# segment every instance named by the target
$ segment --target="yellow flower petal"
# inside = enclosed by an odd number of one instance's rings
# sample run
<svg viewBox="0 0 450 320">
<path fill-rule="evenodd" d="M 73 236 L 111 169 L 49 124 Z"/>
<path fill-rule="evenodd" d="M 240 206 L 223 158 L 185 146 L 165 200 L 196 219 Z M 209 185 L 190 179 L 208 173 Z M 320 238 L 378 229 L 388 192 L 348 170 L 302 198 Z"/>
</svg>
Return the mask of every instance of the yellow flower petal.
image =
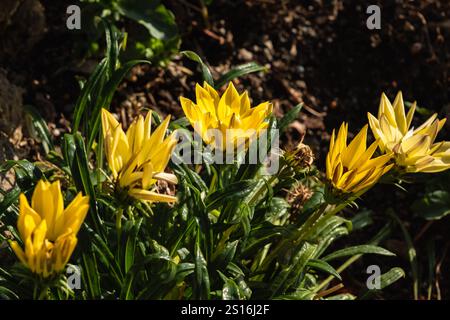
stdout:
<svg viewBox="0 0 450 320">
<path fill-rule="evenodd" d="M 21 262 L 22 264 L 27 265 L 27 258 L 24 251 L 22 249 L 16 241 L 11 241 L 10 244 L 11 247 L 14 252 Z"/>
<path fill-rule="evenodd" d="M 231 130 L 253 130 L 257 134 L 267 127 L 266 119 L 272 112 L 273 107 L 271 103 L 265 102 L 251 109 L 250 100 L 247 92 L 239 94 L 231 81 L 220 98 L 219 95 L 215 89 L 204 82 L 203 88 L 196 84 L 196 104 L 190 100 L 183 97 L 180 98 L 180 103 L 185 114 L 196 132 L 201 136 L 205 143 L 210 145 L 217 149 L 223 149 L 228 145 L 230 146 L 243 145 L 236 142 L 237 137 L 247 137 L 254 136 L 254 133 L 250 134 L 229 133 L 230 141 L 226 141 L 227 133 Z"/>
<path fill-rule="evenodd" d="M 352 167 L 353 165 L 365 151 L 366 150 L 366 146 L 367 132 L 368 127 L 367 125 L 363 127 L 363 128 L 356 136 L 348 146 L 346 152 L 343 157 L 342 162 L 343 160 L 343 165 L 348 168 Z"/>
<path fill-rule="evenodd" d="M 41 220 L 41 216 L 33 209 L 29 205 L 27 200 L 24 194 L 21 194 L 19 198 L 20 206 L 20 211 L 18 221 L 18 229 L 21 237 L 24 239 L 28 238 L 36 226 L 40 224 Z"/>
<path fill-rule="evenodd" d="M 427 170 L 435 170 L 439 171 L 446 170 L 446 166 L 439 163 L 439 157 L 434 155 L 433 145 L 438 133 L 442 128 L 446 119 L 437 120 L 437 114 L 434 114 L 416 129 L 410 128 L 417 103 L 413 103 L 407 115 L 405 116 L 404 102 L 401 93 L 399 91 L 392 107 L 387 97 L 383 93 L 380 103 L 378 114 L 378 119 L 368 113 L 368 118 L 371 129 L 376 139 L 379 139 L 379 147 L 382 152 L 387 153 L 393 152 L 395 161 L 397 166 L 403 168 L 408 172 L 428 172 Z"/>
<path fill-rule="evenodd" d="M 404 136 L 408 130 L 407 121 L 405 114 L 403 98 L 402 95 L 401 91 L 399 91 L 394 101 L 394 105 L 393 106 L 395 114 L 395 118 L 397 126 Z"/>
<path fill-rule="evenodd" d="M 326 158 L 326 177 L 333 187 L 345 193 L 356 193 L 368 188 L 375 184 L 381 176 L 387 172 L 386 168 L 386 164 L 392 157 L 392 153 L 371 159 L 379 143 L 375 142 L 367 148 L 366 143 L 368 126 L 366 125 L 347 146 L 347 125 L 345 122 L 341 125 L 336 139 L 334 129 L 331 138 L 329 151 Z"/>
<path fill-rule="evenodd" d="M 149 188 L 160 178 L 165 178 L 164 171 L 170 159 L 172 153 L 177 143 L 175 133 L 166 138 L 165 135 L 169 125 L 170 119 L 169 115 L 152 133 L 151 126 L 151 111 L 145 117 L 139 116 L 134 120 L 125 134 L 120 124 L 111 120 L 112 116 L 107 111 L 102 110 L 102 119 L 103 131 L 106 133 L 105 138 L 106 157 L 115 183 L 122 189 L 128 192 L 131 196 L 138 195 L 135 198 L 139 199 L 139 194 L 130 190 L 145 190 Z M 77 217 L 72 218 L 68 223 L 76 232 L 79 228 L 79 225 L 83 219 L 78 217 L 85 215 L 87 211 L 84 205 L 82 212 L 76 211 Z M 198 116 L 195 106 L 187 99 L 180 99 L 185 111 L 193 118 Z M 197 91 L 197 95 L 206 99 L 214 100 L 209 91 L 198 86 Z M 173 181 L 172 175 L 169 174 L 170 180 Z M 214 109 L 214 105 L 210 108 Z"/>
<path fill-rule="evenodd" d="M 43 181 L 39 181 L 35 188 L 32 198 L 32 208 L 30 207 L 26 198 L 22 193 L 20 196 L 20 210 L 18 222 L 18 227 L 20 235 L 25 246 L 24 251 L 15 241 L 11 242 L 11 247 L 21 262 L 25 265 L 33 272 L 45 278 L 63 270 L 71 254 L 76 243 L 76 235 L 85 217 L 89 207 L 89 198 L 78 194 L 69 206 L 64 210 L 63 200 L 59 181 L 52 183 Z M 62 254 L 59 247 L 55 245 L 61 237 L 72 236 L 71 241 L 73 248 L 66 252 L 66 259 L 56 263 L 57 256 Z"/>
<path fill-rule="evenodd" d="M 160 194 L 152 191 L 140 189 L 131 189 L 129 192 L 130 195 L 138 199 L 146 201 L 157 202 L 174 202 L 178 199 L 176 197 L 163 194 Z"/>
</svg>

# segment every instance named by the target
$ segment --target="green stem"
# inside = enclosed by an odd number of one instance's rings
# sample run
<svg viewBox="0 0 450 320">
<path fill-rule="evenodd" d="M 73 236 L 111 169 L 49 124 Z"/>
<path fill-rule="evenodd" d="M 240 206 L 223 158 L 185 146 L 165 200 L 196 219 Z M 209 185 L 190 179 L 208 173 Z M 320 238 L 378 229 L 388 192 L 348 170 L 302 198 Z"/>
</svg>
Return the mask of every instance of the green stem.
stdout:
<svg viewBox="0 0 450 320">
<path fill-rule="evenodd" d="M 126 210 L 129 218 L 133 223 L 133 225 L 135 221 L 134 216 L 134 212 L 132 211 L 132 207 L 130 206 L 128 206 Z"/>
<path fill-rule="evenodd" d="M 369 244 L 376 245 L 377 245 L 389 234 L 390 230 L 390 225 L 387 225 L 379 231 L 369 242 Z M 351 257 L 342 264 L 336 271 L 340 274 L 342 272 L 363 256 L 362 254 L 358 254 Z M 335 277 L 331 275 L 328 277 L 319 285 L 312 291 L 317 292 L 318 292 L 331 282 Z"/>
<path fill-rule="evenodd" d="M 37 300 L 38 296 L 37 297 L 38 287 L 38 283 L 36 280 L 34 283 L 33 296 L 33 300 Z"/>
<path fill-rule="evenodd" d="M 121 233 L 122 229 L 122 222 L 123 210 L 124 210 L 123 208 L 119 208 L 116 214 L 116 227 L 118 235 L 118 239 L 120 240 Z"/>
<path fill-rule="evenodd" d="M 209 189 L 209 193 L 211 193 L 217 189 L 216 183 L 217 185 L 218 181 L 218 174 L 219 173 L 215 172 L 212 177 Z"/>
<path fill-rule="evenodd" d="M 43 299 L 48 298 L 48 291 L 49 287 L 48 285 L 44 285 L 43 289 L 42 289 L 40 294 L 38 298 L 38 300 L 45 300 Z"/>
<path fill-rule="evenodd" d="M 328 203 L 323 203 L 306 221 L 300 228 L 297 232 L 296 232 L 290 237 L 286 239 L 281 240 L 271 253 L 265 258 L 261 266 L 262 270 L 265 270 L 270 264 L 278 255 L 280 251 L 286 247 L 291 245 L 294 243 L 299 243 L 304 236 L 306 232 L 320 217 L 324 213 L 326 208 L 328 207 Z"/>
<path fill-rule="evenodd" d="M 329 208 L 329 203 L 325 202 L 322 204 L 290 238 L 281 240 L 273 251 L 269 254 L 260 267 L 265 270 L 281 251 L 287 246 L 294 245 L 298 245 L 302 241 L 308 237 L 310 233 L 314 231 L 314 225 L 318 222 L 320 218 L 324 217 L 329 217 L 335 215 L 347 206 L 349 202 L 355 199 L 359 195 L 355 195 L 348 200 L 349 201 L 342 202 L 326 213 L 327 208 Z"/>
</svg>

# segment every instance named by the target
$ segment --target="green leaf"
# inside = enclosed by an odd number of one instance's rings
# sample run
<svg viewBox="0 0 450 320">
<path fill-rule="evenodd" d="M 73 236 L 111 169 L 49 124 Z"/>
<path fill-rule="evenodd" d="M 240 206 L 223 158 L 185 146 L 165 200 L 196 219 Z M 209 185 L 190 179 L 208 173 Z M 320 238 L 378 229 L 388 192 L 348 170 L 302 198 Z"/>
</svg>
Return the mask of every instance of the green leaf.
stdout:
<svg viewBox="0 0 450 320">
<path fill-rule="evenodd" d="M 39 113 L 33 106 L 28 105 L 24 106 L 24 112 L 28 115 L 31 121 L 32 128 L 34 129 L 41 140 L 45 151 L 47 153 L 55 148 L 53 143 L 51 134 L 50 133 L 46 122 Z"/>
<path fill-rule="evenodd" d="M 338 227 L 343 226 L 350 232 L 352 229 L 352 224 L 350 221 L 339 216 L 323 216 L 316 221 L 314 225 L 311 229 L 310 234 L 311 239 L 315 239 L 319 238 L 318 241 L 322 237 L 327 237 L 332 236 L 335 231 L 336 231 Z"/>
<path fill-rule="evenodd" d="M 216 191 L 209 195 L 205 200 L 205 202 L 209 211 L 217 208 L 223 205 L 226 205 L 238 199 L 244 199 L 253 189 L 256 186 L 257 182 L 252 180 L 243 180 L 230 184 L 224 188 Z"/>
<path fill-rule="evenodd" d="M 195 257 L 195 261 L 194 275 L 195 277 L 194 288 L 195 299 L 209 299 L 210 295 L 210 283 L 208 270 L 207 263 L 200 248 L 200 236 L 198 231 L 197 236 L 197 240 L 195 244 L 195 251 L 194 253 Z"/>
<path fill-rule="evenodd" d="M 425 117 L 430 117 L 434 112 L 434 111 L 424 107 L 420 106 L 416 104 L 415 112 Z M 406 101 L 404 103 L 406 107 L 410 109 L 413 104 L 412 102 Z"/>
<path fill-rule="evenodd" d="M 412 207 L 413 211 L 418 215 L 423 217 L 429 220 L 437 220 L 442 218 L 450 213 L 450 192 L 443 190 L 436 190 L 426 194 L 423 198 L 414 201 Z"/>
<path fill-rule="evenodd" d="M 403 223 L 400 219 L 392 209 L 388 209 L 387 214 L 393 218 L 400 227 L 402 231 L 406 244 L 408 248 L 408 256 L 411 268 L 411 271 L 413 279 L 413 288 L 414 300 L 419 300 L 419 269 L 416 249 L 415 249 L 413 240 L 410 234 Z"/>
<path fill-rule="evenodd" d="M 225 74 L 220 77 L 217 81 L 215 88 L 217 89 L 221 87 L 228 82 L 234 79 L 251 73 L 263 71 L 267 71 L 267 67 L 262 66 L 254 62 L 249 62 L 251 63 L 246 63 L 235 67 L 233 68 Z"/>
<path fill-rule="evenodd" d="M 228 242 L 223 249 L 219 254 L 217 260 L 217 264 L 218 264 L 225 267 L 232 261 L 235 255 L 237 247 L 239 243 L 239 240 L 234 240 L 236 241 Z"/>
<path fill-rule="evenodd" d="M 71 139 L 67 134 L 66 141 L 70 145 L 66 147 L 68 153 L 70 153 L 73 147 L 71 144 L 75 144 L 75 153 L 70 166 L 73 178 L 78 191 L 82 191 L 84 194 L 89 196 L 90 204 L 90 218 L 93 222 L 97 232 L 103 235 L 106 229 L 102 227 L 102 221 L 99 215 L 97 208 L 96 196 L 94 188 L 92 184 L 87 154 L 82 136 L 78 133 L 75 133 Z M 70 154 L 68 154 L 69 158 Z"/>
<path fill-rule="evenodd" d="M 265 213 L 265 217 L 266 221 L 270 221 L 270 222 L 274 223 L 274 221 L 285 221 L 283 220 L 288 218 L 290 205 L 289 204 L 285 199 L 279 197 L 275 197 L 271 199 L 271 200 L 268 207 L 267 208 L 267 212 Z"/>
<path fill-rule="evenodd" d="M 106 244 L 100 237 L 99 235 L 95 234 L 94 237 L 96 241 L 92 243 L 92 249 L 98 254 L 98 258 L 107 269 L 109 273 L 118 285 L 121 286 L 123 285 L 123 276 L 119 266 L 118 265 L 116 260 Z"/>
<path fill-rule="evenodd" d="M 295 292 L 291 294 L 281 295 L 274 298 L 274 299 L 279 300 L 312 300 L 316 297 L 316 293 L 310 290 L 305 288 L 300 288 L 302 289 L 299 289 Z"/>
<path fill-rule="evenodd" d="M 307 266 L 317 270 L 319 270 L 331 275 L 332 275 L 340 280 L 342 280 L 341 276 L 340 275 L 331 265 L 324 261 L 313 259 L 312 259 L 308 261 Z"/>
<path fill-rule="evenodd" d="M 405 277 L 405 273 L 402 269 L 398 267 L 394 267 L 387 272 L 381 275 L 379 281 L 380 279 L 380 287 L 376 289 L 370 289 L 365 291 L 365 293 L 361 294 L 358 299 L 363 300 L 370 298 L 370 296 L 379 291 L 389 286 L 394 283 L 400 279 Z"/>
<path fill-rule="evenodd" d="M 180 164 L 174 164 L 175 168 L 180 171 L 178 174 L 181 178 L 182 182 L 187 181 L 191 186 L 195 188 L 201 192 L 207 192 L 208 188 L 203 180 L 198 173 L 197 173 L 189 168 L 186 164 L 182 163 Z M 172 156 L 176 156 L 175 154 Z M 181 159 L 180 162 L 182 161 Z"/>
<path fill-rule="evenodd" d="M 12 204 L 16 202 L 19 197 L 21 190 L 19 187 L 15 186 L 5 194 L 1 202 L 0 203 L 0 212 L 2 213 L 6 212 L 6 211 Z"/>
<path fill-rule="evenodd" d="M 133 269 L 139 267 L 149 264 L 153 263 L 153 262 L 161 260 L 166 261 L 171 261 L 171 260 L 167 253 L 157 252 L 158 253 L 153 253 L 148 255 L 143 258 L 143 260 L 134 266 Z"/>
<path fill-rule="evenodd" d="M 334 227 L 329 234 L 323 233 L 319 236 L 318 237 L 317 242 L 318 240 L 318 248 L 316 252 L 318 257 L 322 255 L 327 249 L 330 245 L 334 243 L 337 239 L 348 235 L 349 233 L 349 229 L 345 225 L 343 226 Z M 313 237 L 309 238 L 313 240 Z"/>
<path fill-rule="evenodd" d="M 249 236 L 249 240 L 246 240 L 245 247 L 241 249 L 241 256 L 244 257 L 250 258 L 255 255 L 262 250 L 265 246 L 267 244 L 275 241 L 283 236 L 283 232 L 286 227 L 272 225 L 268 223 L 263 226 L 265 227 L 254 228 L 251 232 Z"/>
<path fill-rule="evenodd" d="M 241 300 L 242 298 L 239 287 L 234 280 L 227 277 L 222 273 L 218 270 L 217 271 L 218 273 L 224 282 L 224 284 L 222 290 L 222 299 L 225 300 Z"/>
<path fill-rule="evenodd" d="M 92 122 L 96 123 L 97 115 L 101 108 L 106 106 L 106 98 L 104 95 L 104 91 L 107 82 L 112 76 L 119 64 L 119 44 L 118 44 L 120 35 L 114 26 L 106 20 L 101 20 L 105 30 L 106 46 L 106 56 L 97 66 L 92 74 L 84 85 L 75 107 L 74 116 L 73 132 L 77 132 L 83 119 L 85 120 L 83 131 L 87 135 L 92 126 Z M 92 135 L 97 132 L 91 133 L 90 140 Z M 89 144 L 89 151 L 91 145 Z"/>
<path fill-rule="evenodd" d="M 182 117 L 170 122 L 169 127 L 170 130 L 173 130 L 181 128 L 187 128 L 190 124 L 190 123 L 187 117 Z"/>
<path fill-rule="evenodd" d="M 144 26 L 148 30 L 149 34 L 155 38 L 167 40 L 171 39 L 177 36 L 177 28 L 174 16 L 168 9 L 157 0 L 118 0 L 113 3 L 113 7 L 121 14 L 131 19 Z"/>
<path fill-rule="evenodd" d="M 355 296 L 349 293 L 341 293 L 343 294 L 339 294 L 332 296 L 327 297 L 326 300 L 355 300 L 356 298 Z"/>
<path fill-rule="evenodd" d="M 287 112 L 278 122 L 278 124 L 280 132 L 284 132 L 292 122 L 296 120 L 303 107 L 303 103 L 301 103 L 296 106 Z"/>
<path fill-rule="evenodd" d="M 68 167 L 71 168 L 74 162 L 75 158 L 76 147 L 74 137 L 72 134 L 64 134 L 62 147 L 64 159 Z M 71 177 L 75 180 L 77 178 L 75 177 Z"/>
<path fill-rule="evenodd" d="M 203 76 L 203 80 L 207 82 L 210 85 L 214 87 L 214 81 L 210 70 L 206 64 L 203 61 L 195 52 L 191 51 L 181 51 L 183 52 L 179 52 L 184 55 L 191 60 L 196 62 L 200 64 Z"/>
<path fill-rule="evenodd" d="M 14 299 L 20 299 L 18 295 L 16 293 L 9 289 L 3 286 L 0 286 L 0 300 L 11 298 Z"/>
<path fill-rule="evenodd" d="M 26 191 L 34 187 L 37 181 L 42 178 L 42 171 L 34 164 L 27 160 L 23 159 L 24 160 L 9 160 L 4 162 L 0 168 L 0 172 L 5 172 L 11 169 L 14 169 L 15 175 L 15 181 L 17 186 L 24 191 Z"/>
<path fill-rule="evenodd" d="M 363 209 L 358 213 L 351 219 L 352 225 L 352 229 L 353 231 L 362 229 L 373 224 L 373 220 L 372 217 L 373 212 L 371 210 Z"/>
<path fill-rule="evenodd" d="M 87 150 L 90 150 L 92 145 L 99 130 L 101 123 L 101 108 L 107 108 L 108 110 L 112 100 L 117 88 L 125 76 L 132 68 L 138 64 L 145 63 L 151 64 L 146 60 L 133 60 L 127 62 L 122 66 L 118 69 L 113 72 L 111 77 L 102 89 L 101 97 L 99 97 L 91 116 L 92 118 L 89 124 L 90 132 L 89 130 Z"/>
<path fill-rule="evenodd" d="M 118 65 L 119 49 L 118 39 L 119 37 L 118 32 L 116 32 L 115 27 L 105 19 L 101 19 L 105 29 L 106 47 L 107 45 L 106 54 L 108 64 L 108 68 L 107 75 L 111 75 L 114 71 Z"/>
<path fill-rule="evenodd" d="M 303 208 L 303 211 L 310 213 L 314 212 L 324 201 L 324 193 L 322 188 L 319 189 L 314 191 L 313 195 L 312 196 L 305 204 Z"/>
<path fill-rule="evenodd" d="M 131 272 L 127 273 L 120 295 L 120 298 L 123 300 L 130 300 L 134 297 L 132 293 L 133 285 L 134 280 L 136 275 L 134 272 Z"/>
<path fill-rule="evenodd" d="M 383 289 L 389 286 L 400 279 L 405 277 L 405 273 L 402 268 L 397 267 L 395 267 L 390 270 L 382 275 L 381 274 L 380 285 L 380 289 Z"/>
<path fill-rule="evenodd" d="M 436 252 L 435 239 L 431 239 L 427 241 L 426 249 L 427 253 L 428 269 L 428 288 L 427 296 L 428 300 L 431 300 L 434 284 L 435 286 L 435 282 L 436 264 L 437 264 L 436 257 Z"/>
<path fill-rule="evenodd" d="M 305 242 L 300 248 L 288 265 L 284 267 L 270 284 L 271 298 L 280 295 L 285 294 L 288 289 L 296 282 L 299 280 L 304 269 L 309 261 L 313 256 L 316 249 L 316 245 L 308 244 L 310 243 Z"/>
<path fill-rule="evenodd" d="M 138 234 L 141 226 L 142 224 L 143 218 L 140 218 L 134 225 L 132 229 L 132 231 L 127 240 L 125 250 L 125 272 L 128 272 L 134 263 L 135 252 Z"/>
<path fill-rule="evenodd" d="M 344 249 L 338 250 L 322 258 L 323 261 L 328 261 L 339 258 L 349 256 L 351 256 L 359 254 L 376 254 L 388 256 L 395 256 L 395 254 L 385 249 L 378 246 L 370 245 L 361 245 L 357 246 L 349 247 Z"/>
<path fill-rule="evenodd" d="M 83 270 L 82 278 L 85 283 L 84 285 L 87 289 L 90 294 L 91 299 L 99 299 L 101 296 L 100 280 L 100 276 L 97 267 L 96 257 L 94 252 L 82 254 L 82 258 Z"/>
<path fill-rule="evenodd" d="M 79 187 L 78 185 L 78 190 L 83 192 L 85 195 L 89 195 L 95 201 L 95 194 L 90 177 L 90 173 L 88 159 L 83 139 L 81 135 L 78 133 L 74 135 L 74 141 L 76 149 L 75 150 L 75 157 L 76 167 L 78 170 L 79 176 L 81 179 Z"/>
<path fill-rule="evenodd" d="M 96 67 L 94 71 L 86 83 L 83 87 L 81 93 L 76 102 L 75 107 L 73 118 L 73 124 L 72 131 L 77 132 L 81 123 L 84 113 L 88 105 L 89 101 L 92 97 L 94 90 L 103 79 L 104 81 L 108 68 L 108 59 L 104 58 Z"/>
</svg>

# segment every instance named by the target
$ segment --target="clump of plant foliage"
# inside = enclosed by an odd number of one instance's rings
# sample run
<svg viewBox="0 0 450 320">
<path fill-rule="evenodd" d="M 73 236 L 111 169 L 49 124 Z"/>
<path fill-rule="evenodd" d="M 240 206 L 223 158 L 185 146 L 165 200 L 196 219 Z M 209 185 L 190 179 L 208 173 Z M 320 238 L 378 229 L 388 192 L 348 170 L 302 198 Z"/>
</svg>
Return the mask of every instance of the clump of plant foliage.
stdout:
<svg viewBox="0 0 450 320">
<path fill-rule="evenodd" d="M 124 60 L 137 59 L 147 59 L 154 63 L 164 65 L 168 63 L 173 55 L 177 53 L 181 41 L 174 15 L 160 0 L 82 0 L 83 24 L 81 32 L 87 35 L 90 43 L 90 50 L 92 54 L 100 48 L 99 41 L 102 35 L 100 26 L 99 28 L 100 19 L 105 20 L 120 29 L 125 29 L 127 33 L 126 48 L 125 46 L 122 55 Z"/>
<path fill-rule="evenodd" d="M 253 106 L 247 92 L 239 92 L 230 82 L 233 78 L 264 69 L 255 63 L 239 66 L 215 80 L 206 65 L 193 51 L 184 54 L 199 63 L 205 82 L 195 88 L 195 99 L 181 97 L 179 102 L 187 117 L 174 120 L 167 117 L 163 120 L 153 111 L 144 112 L 126 130 L 108 109 L 117 86 L 131 68 L 142 61 L 119 62 L 121 36 L 108 27 L 106 56 L 84 84 L 73 115 L 72 130 L 59 141 L 53 141 L 42 118 L 35 112 L 30 113 L 47 155 L 43 161 L 33 163 L 27 160 L 7 161 L 0 166 L 1 171 L 14 170 L 16 183 L 13 189 L 2 193 L 0 208 L 2 255 L 7 257 L 0 262 L 0 294 L 2 298 L 70 299 L 356 299 L 358 295 L 336 292 L 346 284 L 339 273 L 362 254 L 394 255 L 389 251 L 377 246 L 392 226 L 387 225 L 368 243 L 339 249 L 332 245 L 338 239 L 349 235 L 353 227 L 361 228 L 368 216 L 360 213 L 350 220 L 338 215 L 344 208 L 354 203 L 380 181 L 391 183 L 415 172 L 436 172 L 448 168 L 448 142 L 434 142 L 442 123 L 434 117 L 422 127 L 409 129 L 414 110 L 405 115 L 401 93 L 392 104 L 383 96 L 378 117 L 369 116 L 369 124 L 377 140 L 367 146 L 368 125 L 347 144 L 348 124 L 343 123 L 338 132 L 333 131 L 324 174 L 315 168 L 312 150 L 301 142 L 292 150 L 277 149 L 272 143 L 301 112 L 301 105 L 295 107 L 282 118 L 274 117 L 270 101 Z M 270 175 L 264 162 L 234 161 L 225 165 L 209 161 L 191 164 L 175 160 L 173 153 L 178 145 L 197 147 L 203 159 L 211 159 L 214 154 L 221 151 L 225 142 L 241 148 L 240 156 L 245 160 L 255 137 L 245 136 L 245 130 L 225 141 L 213 140 L 205 129 L 231 129 L 254 129 L 259 136 L 265 130 L 269 139 L 263 152 L 280 156 L 278 169 Z M 378 291 L 405 275 L 400 268 L 392 268 L 381 275 Z M 200 139 L 177 141 L 175 131 L 198 133 Z M 81 285 L 74 287 L 71 282 L 74 269 L 80 272 Z M 359 293 L 360 298 L 368 297 L 373 290 Z M 339 281 L 338 285 L 329 287 L 332 279 Z M 219 92 L 222 85 L 228 85 L 224 93 Z M 345 257 L 350 258 L 339 266 L 339 261 Z M 249 143 L 239 144 L 240 137 Z"/>
</svg>

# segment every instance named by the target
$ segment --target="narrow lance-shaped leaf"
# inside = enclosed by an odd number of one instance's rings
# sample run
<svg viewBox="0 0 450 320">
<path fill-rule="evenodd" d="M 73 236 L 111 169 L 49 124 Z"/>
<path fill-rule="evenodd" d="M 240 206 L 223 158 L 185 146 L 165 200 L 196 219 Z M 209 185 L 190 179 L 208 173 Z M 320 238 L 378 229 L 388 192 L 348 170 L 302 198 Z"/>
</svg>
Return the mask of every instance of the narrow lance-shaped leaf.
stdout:
<svg viewBox="0 0 450 320">
<path fill-rule="evenodd" d="M 195 245 L 195 267 L 194 272 L 195 278 L 194 295 L 196 299 L 209 299 L 210 293 L 210 283 L 208 270 L 207 263 L 204 257 L 200 247 L 200 237 L 198 232 L 197 239 Z"/>
<path fill-rule="evenodd" d="M 47 153 L 55 148 L 52 139 L 52 137 L 50 133 L 46 122 L 35 108 L 29 105 L 25 105 L 24 109 L 26 113 L 31 119 L 31 124 L 41 140 L 42 140 L 44 149 L 46 153 Z"/>
<path fill-rule="evenodd" d="M 336 251 L 322 258 L 322 260 L 327 261 L 347 256 L 350 256 L 360 254 L 376 254 L 388 256 L 395 256 L 395 254 L 385 249 L 378 246 L 370 245 L 358 245 L 360 246 L 355 246 L 339 250 Z"/>
<path fill-rule="evenodd" d="M 191 51 L 183 51 L 180 53 L 184 55 L 187 57 L 191 60 L 196 62 L 199 63 L 202 71 L 204 81 L 205 81 L 209 84 L 214 87 L 214 81 L 211 72 L 208 67 L 203 61 L 195 52 Z"/>
<path fill-rule="evenodd" d="M 250 62 L 235 67 L 233 68 L 225 74 L 220 77 L 217 81 L 215 88 L 217 89 L 221 87 L 230 81 L 236 78 L 238 78 L 251 73 L 263 71 L 267 71 L 267 67 L 263 66 L 260 65 L 254 62 Z"/>
</svg>

